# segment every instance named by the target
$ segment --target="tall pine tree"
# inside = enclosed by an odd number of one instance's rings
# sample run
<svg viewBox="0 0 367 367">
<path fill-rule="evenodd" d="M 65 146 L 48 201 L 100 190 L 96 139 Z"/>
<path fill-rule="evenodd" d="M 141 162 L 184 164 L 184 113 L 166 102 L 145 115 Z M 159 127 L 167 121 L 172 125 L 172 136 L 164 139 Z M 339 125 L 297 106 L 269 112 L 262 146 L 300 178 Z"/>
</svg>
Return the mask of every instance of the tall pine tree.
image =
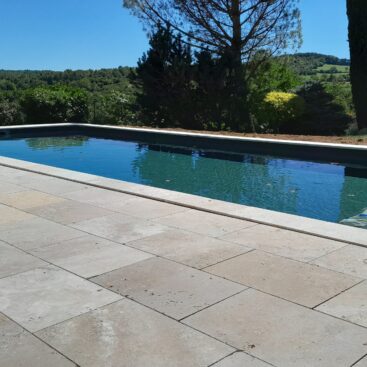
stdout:
<svg viewBox="0 0 367 367">
<path fill-rule="evenodd" d="M 347 0 L 347 12 L 349 20 L 349 41 L 350 47 L 351 67 L 350 71 L 354 104 L 355 106 L 358 125 L 359 129 L 367 128 L 367 0 Z"/>
<path fill-rule="evenodd" d="M 181 37 L 173 37 L 170 28 L 159 24 L 155 33 L 151 36 L 150 43 L 150 48 L 146 54 L 138 61 L 138 66 L 136 72 L 135 83 L 140 85 L 141 93 L 138 97 L 138 101 L 149 124 L 160 126 L 183 126 L 195 128 L 193 118 L 191 84 L 191 67 L 192 59 L 190 47 L 182 42 Z"/>
</svg>

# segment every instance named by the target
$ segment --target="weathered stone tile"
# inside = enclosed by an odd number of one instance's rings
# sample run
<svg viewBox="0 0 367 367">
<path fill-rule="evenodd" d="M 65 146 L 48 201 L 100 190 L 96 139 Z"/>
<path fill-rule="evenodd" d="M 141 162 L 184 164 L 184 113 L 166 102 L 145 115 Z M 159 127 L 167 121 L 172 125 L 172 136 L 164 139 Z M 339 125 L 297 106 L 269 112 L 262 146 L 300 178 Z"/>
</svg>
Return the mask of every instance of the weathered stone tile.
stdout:
<svg viewBox="0 0 367 367">
<path fill-rule="evenodd" d="M 121 297 L 90 282 L 65 271 L 48 265 L 47 267 L 39 268 L 1 279 L 0 280 L 0 311 L 11 318 L 30 331 L 33 332 L 89 311 L 90 310 L 117 301 Z"/>
<path fill-rule="evenodd" d="M 250 354 L 277 366 L 288 367 L 331 367 L 342 367 L 349 366 L 364 355 L 367 351 L 367 330 L 361 327 L 297 305 L 252 289 L 249 289 L 241 293 L 208 308 L 184 320 L 185 323 L 191 326 Z"/>
<path fill-rule="evenodd" d="M 26 171 L 12 168 L 0 165 L 0 176 L 1 180 L 10 183 L 21 186 L 22 184 L 37 174 Z"/>
<path fill-rule="evenodd" d="M 152 258 L 117 270 L 92 279 L 96 283 L 137 301 L 157 310 L 176 319 L 180 319 L 199 310 L 245 289 L 245 287 L 191 268 L 164 259 L 156 258 Z"/>
<path fill-rule="evenodd" d="M 24 212 L 17 209 L 0 204 L 0 230 L 7 229 L 9 225 L 13 225 L 20 222 L 31 218 L 36 218 L 32 215 Z"/>
<path fill-rule="evenodd" d="M 160 233 L 168 229 L 167 227 L 144 220 L 128 216 L 124 214 L 116 214 L 80 222 L 72 225 L 73 227 L 89 233 L 121 243 L 124 243 Z"/>
<path fill-rule="evenodd" d="M 55 244 L 50 246 L 39 248 L 31 251 L 32 254 L 83 277 L 87 278 L 105 273 L 133 263 L 147 259 L 153 256 L 144 252 L 97 237 L 90 235 L 85 236 Z"/>
<path fill-rule="evenodd" d="M 347 320 L 353 323 L 361 325 L 367 327 L 367 280 L 346 291 L 317 307 L 317 310 L 321 311 L 339 318 Z"/>
<path fill-rule="evenodd" d="M 315 266 L 292 260 L 255 250 L 212 266 L 205 270 L 211 273 L 229 279 L 291 301 L 310 307 L 314 307 L 333 296 L 361 281 L 361 279 L 342 274 Z"/>
<path fill-rule="evenodd" d="M 169 229 L 167 231 L 129 243 L 130 246 L 182 263 L 199 269 L 208 266 L 249 251 L 250 249 L 243 246 L 216 239 L 215 238 L 176 229 Z"/>
<path fill-rule="evenodd" d="M 86 189 L 80 190 L 62 194 L 63 197 L 72 200 L 104 208 L 115 211 L 117 211 L 122 207 L 129 201 L 135 201 L 138 197 L 136 196 L 105 189 L 90 186 Z"/>
<path fill-rule="evenodd" d="M 339 248 L 343 247 L 347 244 L 344 243 L 304 234 L 298 232 L 290 231 L 270 226 L 260 225 L 248 228 L 223 236 L 222 239 L 275 254 L 301 261 L 307 262 L 324 255 Z"/>
<path fill-rule="evenodd" d="M 0 202 L 2 203 L 19 209 L 28 210 L 37 208 L 51 204 L 63 202 L 65 199 L 37 191 L 21 191 L 14 193 L 10 194 L 6 194 L 0 195 Z"/>
<path fill-rule="evenodd" d="M 47 265 L 45 262 L 35 257 L 28 254 L 0 241 L 0 278 L 6 277 L 12 275 L 42 266 Z"/>
<path fill-rule="evenodd" d="M 20 186 L 2 181 L 0 183 L 0 195 L 7 194 L 15 193 L 17 192 L 24 191 L 27 189 Z"/>
<path fill-rule="evenodd" d="M 237 352 L 223 359 L 219 362 L 214 364 L 213 367 L 270 367 L 271 365 L 267 363 L 242 352 Z"/>
<path fill-rule="evenodd" d="M 60 179 L 48 176 L 42 175 L 37 175 L 31 179 L 27 179 L 24 183 L 23 181 L 21 185 L 27 188 L 34 189 L 46 193 L 60 196 L 62 194 L 72 192 L 78 190 L 82 190 L 87 188 L 88 186 L 83 184 L 77 183 L 72 181 Z"/>
<path fill-rule="evenodd" d="M 256 225 L 254 223 L 228 217 L 195 210 L 189 210 L 184 212 L 156 219 L 155 222 L 165 225 L 182 229 L 210 236 L 217 237 L 225 234 L 231 232 Z"/>
<path fill-rule="evenodd" d="M 108 215 L 114 213 L 114 212 L 101 208 L 90 205 L 69 200 L 62 200 L 64 201 L 55 204 L 47 205 L 42 207 L 34 208 L 29 210 L 31 213 L 50 220 L 63 224 L 70 224 L 85 220 Z"/>
<path fill-rule="evenodd" d="M 32 218 L 8 225 L 6 226 L 0 227 L 0 239 L 24 250 L 27 250 L 49 245 L 61 241 L 83 236 L 86 234 L 75 229 L 64 226 L 60 224 L 49 221 L 45 219 L 32 216 L 29 216 Z"/>
<path fill-rule="evenodd" d="M 105 208 L 130 215 L 138 218 L 147 219 L 152 219 L 188 210 L 187 208 L 182 207 L 154 200 L 142 198 L 137 196 L 122 193 L 98 188 L 90 188 L 87 190 L 81 190 L 65 194 L 63 197 Z"/>
<path fill-rule="evenodd" d="M 0 366 L 7 367 L 40 367 L 44 366 L 61 367 L 72 367 L 76 365 L 64 357 L 34 336 L 26 331 L 0 313 Z"/>
<path fill-rule="evenodd" d="M 124 206 L 119 209 L 120 212 L 128 214 L 139 218 L 146 219 L 153 219 L 158 218 L 177 213 L 184 212 L 188 211 L 189 209 L 184 207 L 170 204 L 155 200 L 148 199 L 142 198 L 137 198 L 134 200 L 128 201 Z"/>
<path fill-rule="evenodd" d="M 363 278 L 367 278 L 367 248 L 357 246 L 353 245 L 350 245 L 319 258 L 313 262 L 313 263 L 323 267 Z"/>
<path fill-rule="evenodd" d="M 107 366 L 114 367 L 151 367 L 177 367 L 200 366 L 205 367 L 234 351 L 234 349 L 143 306 L 125 299 L 113 304 L 80 316 L 41 331 L 36 335 L 82 366 L 95 367 Z"/>
<path fill-rule="evenodd" d="M 366 357 L 360 360 L 360 362 L 359 360 L 357 364 L 353 364 L 353 367 L 367 367 L 367 355 Z"/>
</svg>

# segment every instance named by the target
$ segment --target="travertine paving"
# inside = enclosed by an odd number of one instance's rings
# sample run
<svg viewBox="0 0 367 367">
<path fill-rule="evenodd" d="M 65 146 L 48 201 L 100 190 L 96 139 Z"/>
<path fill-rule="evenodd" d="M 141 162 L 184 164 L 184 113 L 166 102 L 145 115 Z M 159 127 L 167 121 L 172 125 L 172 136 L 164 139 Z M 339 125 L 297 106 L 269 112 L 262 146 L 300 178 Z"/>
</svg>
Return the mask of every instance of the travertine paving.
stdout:
<svg viewBox="0 0 367 367">
<path fill-rule="evenodd" d="M 337 367 L 367 367 L 367 248 L 197 210 L 25 171 L 0 166 L 0 366 L 9 367 L 177 367 L 261 367 L 274 366 Z M 83 175 L 74 172 L 71 178 L 77 179 Z M 207 199 L 198 198 L 198 205 Z M 223 203 L 229 211 L 231 204 Z"/>
</svg>

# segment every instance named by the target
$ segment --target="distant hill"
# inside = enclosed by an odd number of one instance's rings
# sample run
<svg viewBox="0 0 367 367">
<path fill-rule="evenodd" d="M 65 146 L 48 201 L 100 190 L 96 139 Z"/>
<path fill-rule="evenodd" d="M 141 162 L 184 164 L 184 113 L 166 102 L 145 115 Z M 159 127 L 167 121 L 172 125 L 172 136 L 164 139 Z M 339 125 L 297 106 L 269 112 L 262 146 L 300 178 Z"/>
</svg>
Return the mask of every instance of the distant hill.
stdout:
<svg viewBox="0 0 367 367">
<path fill-rule="evenodd" d="M 297 74 L 302 75 L 313 75 L 329 71 L 329 69 L 332 69 L 331 73 L 339 72 L 344 73 L 349 72 L 350 60 L 348 59 L 341 59 L 337 57 L 331 55 L 327 55 L 316 53 L 295 53 L 297 54 L 292 54 L 281 56 L 278 58 L 287 59 L 288 64 Z M 335 67 L 335 69 L 331 68 Z"/>
<path fill-rule="evenodd" d="M 118 67 L 118 68 L 94 70 L 66 70 L 62 72 L 45 70 L 39 71 L 26 70 L 20 71 L 0 70 L 0 92 L 10 92 L 19 91 L 40 86 L 50 86 L 64 84 L 75 87 L 81 88 L 89 92 L 105 92 L 111 90 L 123 91 L 128 93 L 132 88 L 128 77 L 130 73 L 134 68 L 126 67 Z M 297 74 L 301 76 L 303 81 L 320 78 L 326 78 L 331 75 L 344 81 L 348 81 L 349 75 L 349 67 L 350 61 L 347 59 L 340 59 L 334 56 L 315 53 L 298 53 L 280 56 L 279 59 L 286 59 L 288 65 Z"/>
<path fill-rule="evenodd" d="M 20 71 L 0 70 L 0 92 L 22 90 L 42 86 L 49 86 L 62 84 L 66 84 L 84 89 L 90 92 L 101 92 L 112 89 L 123 90 L 129 85 L 128 76 L 132 68 L 126 67 L 117 67 L 119 68 L 94 70 L 66 70 L 62 72 L 45 70 L 41 71 L 36 71 L 26 70 Z"/>
</svg>

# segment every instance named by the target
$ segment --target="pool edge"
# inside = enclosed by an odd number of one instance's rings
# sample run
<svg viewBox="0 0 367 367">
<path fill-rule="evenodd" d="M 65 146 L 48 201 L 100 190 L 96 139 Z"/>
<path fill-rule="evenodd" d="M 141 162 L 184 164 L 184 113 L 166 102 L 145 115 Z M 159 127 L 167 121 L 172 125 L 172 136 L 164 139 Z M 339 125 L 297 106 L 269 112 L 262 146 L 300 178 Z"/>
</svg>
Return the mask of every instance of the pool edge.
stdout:
<svg viewBox="0 0 367 367">
<path fill-rule="evenodd" d="M 271 226 L 311 235 L 350 244 L 367 247 L 367 231 L 363 229 L 343 225 L 265 209 L 227 202 L 179 192 L 113 179 L 103 177 L 89 174 L 21 160 L 0 156 L 0 166 L 26 171 L 79 183 L 91 186 L 151 199 L 202 211 Z"/>
</svg>

